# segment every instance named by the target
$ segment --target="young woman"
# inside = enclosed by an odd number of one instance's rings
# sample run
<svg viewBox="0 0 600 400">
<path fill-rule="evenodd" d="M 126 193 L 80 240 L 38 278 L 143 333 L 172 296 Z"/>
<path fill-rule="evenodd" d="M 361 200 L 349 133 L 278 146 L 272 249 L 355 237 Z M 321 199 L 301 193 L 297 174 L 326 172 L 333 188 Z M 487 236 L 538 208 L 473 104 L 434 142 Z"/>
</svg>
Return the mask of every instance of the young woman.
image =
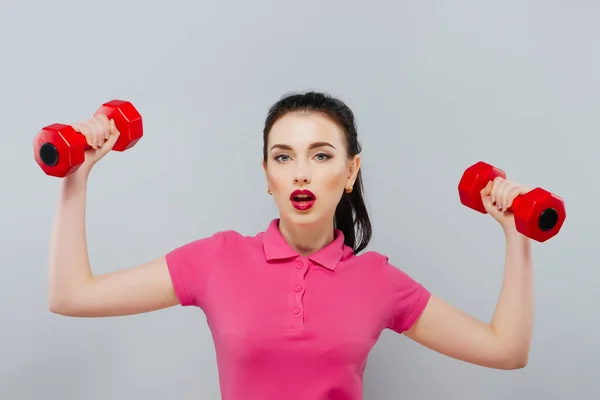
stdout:
<svg viewBox="0 0 600 400">
<path fill-rule="evenodd" d="M 270 108 L 263 131 L 263 165 L 269 192 L 278 208 L 280 216 L 255 236 L 244 236 L 231 229 L 187 243 L 150 262 L 115 272 L 94 276 L 88 258 L 84 220 L 88 176 L 93 166 L 111 149 L 119 134 L 113 122 L 102 116 L 74 125 L 91 146 L 83 166 L 74 174 L 64 179 L 51 242 L 49 307 L 53 313 L 81 317 L 98 317 L 136 314 L 178 305 L 200 307 L 204 311 L 214 338 L 222 396 L 227 400 L 362 399 L 363 373 L 369 353 L 384 328 L 392 330 L 442 354 L 489 368 L 514 369 L 526 366 L 532 333 L 533 307 L 532 265 L 529 239 L 516 232 L 512 212 L 506 211 L 516 196 L 530 190 L 511 181 L 497 179 L 480 192 L 488 212 L 503 228 L 506 240 L 505 274 L 500 297 L 491 323 L 480 322 L 429 292 L 425 287 L 388 262 L 388 257 L 373 251 L 361 253 L 371 238 L 371 225 L 362 196 L 360 148 L 353 113 L 342 101 L 321 93 L 311 92 L 284 97 Z"/>
</svg>

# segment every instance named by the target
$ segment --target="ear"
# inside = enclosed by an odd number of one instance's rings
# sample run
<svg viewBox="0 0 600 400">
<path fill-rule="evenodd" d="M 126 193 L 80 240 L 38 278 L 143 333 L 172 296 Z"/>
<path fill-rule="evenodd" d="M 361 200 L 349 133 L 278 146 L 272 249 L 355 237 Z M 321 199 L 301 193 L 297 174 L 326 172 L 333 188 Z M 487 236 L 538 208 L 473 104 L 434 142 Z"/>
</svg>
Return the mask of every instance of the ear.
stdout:
<svg viewBox="0 0 600 400">
<path fill-rule="evenodd" d="M 357 176 L 361 166 L 361 160 L 360 155 L 355 155 L 349 164 L 348 171 L 348 177 L 346 185 L 346 187 L 352 187 L 354 184 L 357 178 Z"/>
<path fill-rule="evenodd" d="M 269 185 L 269 182 L 267 170 L 267 163 L 263 158 L 262 160 L 262 164 L 265 176 L 266 184 Z"/>
</svg>

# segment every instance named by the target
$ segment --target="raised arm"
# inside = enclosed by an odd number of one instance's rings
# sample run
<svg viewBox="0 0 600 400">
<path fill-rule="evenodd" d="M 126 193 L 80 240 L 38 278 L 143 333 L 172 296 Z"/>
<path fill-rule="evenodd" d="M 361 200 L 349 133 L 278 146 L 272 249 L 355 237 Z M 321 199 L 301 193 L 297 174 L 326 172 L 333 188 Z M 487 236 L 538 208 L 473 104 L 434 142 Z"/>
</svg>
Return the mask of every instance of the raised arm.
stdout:
<svg viewBox="0 0 600 400">
<path fill-rule="evenodd" d="M 518 369 L 527 365 L 533 326 L 533 278 L 528 239 L 516 231 L 507 235 L 507 256 L 504 280 L 495 312 L 490 323 L 486 323 L 471 316 L 440 298 L 432 295 L 420 318 L 405 335 L 419 343 L 445 355 L 471 363 L 495 369 Z"/>
<path fill-rule="evenodd" d="M 93 275 L 88 256 L 85 227 L 85 212 L 88 176 L 93 165 L 111 149 L 119 134 L 113 124 L 109 124 L 108 120 L 99 117 L 86 123 L 76 125 L 78 129 L 87 136 L 87 140 L 94 148 L 86 152 L 86 161 L 75 173 L 64 178 L 61 185 L 59 201 L 55 216 L 50 247 L 48 304 L 50 311 L 63 315 L 81 317 L 99 317 L 128 315 L 151 311 L 177 305 L 178 301 L 171 280 L 165 257 L 160 257 L 140 265 L 97 276 Z M 105 136 L 110 130 L 110 137 L 104 143 Z"/>
<path fill-rule="evenodd" d="M 508 181 L 498 180 L 501 190 L 495 193 L 491 184 L 481 193 L 487 210 L 503 226 L 506 242 L 506 251 L 504 279 L 494 315 L 490 323 L 483 322 L 454 307 L 438 297 L 432 296 L 417 322 L 404 335 L 425 346 L 448 356 L 485 367 L 500 369 L 517 369 L 527 366 L 533 327 L 534 299 L 533 270 L 531 257 L 530 240 L 516 230 L 512 213 L 508 209 L 517 195 L 526 193 L 529 189 Z"/>
</svg>

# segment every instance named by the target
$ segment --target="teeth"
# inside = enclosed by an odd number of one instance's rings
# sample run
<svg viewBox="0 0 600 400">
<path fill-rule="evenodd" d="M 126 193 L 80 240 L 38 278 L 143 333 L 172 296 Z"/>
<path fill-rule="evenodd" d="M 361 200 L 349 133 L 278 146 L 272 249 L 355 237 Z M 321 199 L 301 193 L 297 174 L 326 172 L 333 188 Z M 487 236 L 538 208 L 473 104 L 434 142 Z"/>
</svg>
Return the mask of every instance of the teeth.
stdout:
<svg viewBox="0 0 600 400">
<path fill-rule="evenodd" d="M 294 200 L 297 201 L 307 201 L 312 199 L 312 196 L 307 194 L 298 194 L 294 196 Z"/>
</svg>

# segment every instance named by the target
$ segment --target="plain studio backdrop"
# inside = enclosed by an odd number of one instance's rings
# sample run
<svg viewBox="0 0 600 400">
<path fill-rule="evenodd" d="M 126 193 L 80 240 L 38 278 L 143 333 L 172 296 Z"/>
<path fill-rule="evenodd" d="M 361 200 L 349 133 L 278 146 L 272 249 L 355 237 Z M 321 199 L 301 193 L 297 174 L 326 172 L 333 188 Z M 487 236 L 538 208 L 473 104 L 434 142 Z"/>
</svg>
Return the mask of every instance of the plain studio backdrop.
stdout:
<svg viewBox="0 0 600 400">
<path fill-rule="evenodd" d="M 551 191 L 564 198 L 568 216 L 561 232 L 547 243 L 532 243 L 535 273 L 535 326 L 529 366 L 517 371 L 500 371 L 474 366 L 438 354 L 387 330 L 371 352 L 365 375 L 365 399 L 535 399 L 599 398 L 600 327 L 598 305 L 599 188 L 600 68 L 600 4 L 592 1 L 427 2 L 269 1 L 184 1 L 22 2 L 6 0 L 0 4 L 0 100 L 4 149 L 1 159 L 0 282 L 1 288 L 0 399 L 218 399 L 218 373 L 211 336 L 201 309 L 177 307 L 147 314 L 117 318 L 79 319 L 51 314 L 47 307 L 48 248 L 60 181 L 45 175 L 33 160 L 32 140 L 41 127 L 54 122 L 71 123 L 91 117 L 102 103 L 114 98 L 130 100 L 144 116 L 144 138 L 130 152 L 109 154 L 91 173 L 87 209 L 87 239 L 93 273 L 100 274 L 146 262 L 188 242 L 230 228 L 251 236 L 264 229 L 278 213 L 267 189 L 261 164 L 263 123 L 269 106 L 286 93 L 314 89 L 328 92 L 345 100 L 356 114 L 363 154 L 363 171 L 374 236 L 368 249 L 388 255 L 393 263 L 452 304 L 488 323 L 493 314 L 503 278 L 505 242 L 501 228 L 494 220 L 460 205 L 456 188 L 464 169 L 480 159 L 504 169 L 512 180 Z"/>
</svg>

